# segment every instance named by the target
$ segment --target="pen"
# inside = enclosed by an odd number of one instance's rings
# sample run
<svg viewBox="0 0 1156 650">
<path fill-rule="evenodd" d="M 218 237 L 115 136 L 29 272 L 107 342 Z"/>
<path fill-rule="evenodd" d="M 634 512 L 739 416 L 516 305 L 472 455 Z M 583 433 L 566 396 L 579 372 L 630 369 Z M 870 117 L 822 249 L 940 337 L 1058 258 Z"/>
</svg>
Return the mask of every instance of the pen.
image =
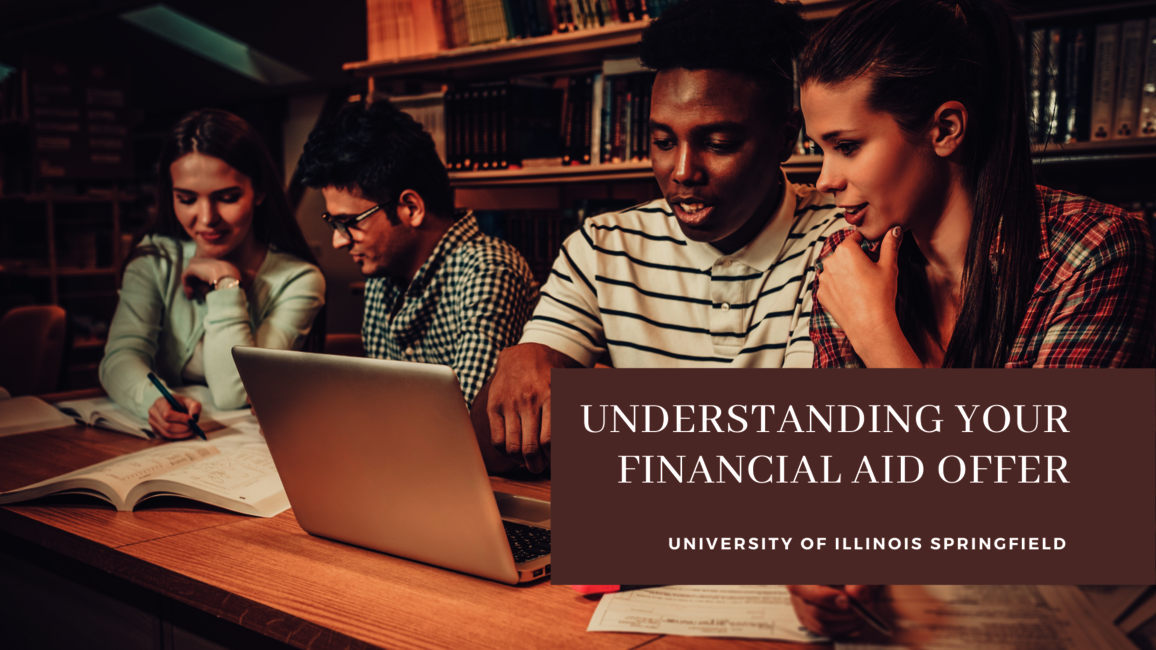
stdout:
<svg viewBox="0 0 1156 650">
<path fill-rule="evenodd" d="M 172 408 L 177 412 L 188 415 L 188 411 L 183 404 L 177 401 L 155 374 L 150 372 L 148 375 L 149 380 L 153 383 Z M 193 418 L 188 418 L 188 425 L 199 438 L 208 441 L 204 432 Z"/>
<path fill-rule="evenodd" d="M 885 622 L 877 615 L 871 611 L 857 599 L 845 591 L 841 585 L 827 585 L 828 587 L 840 591 L 848 600 L 849 605 L 852 610 L 872 627 L 886 636 L 893 636 L 893 631 L 890 625 Z"/>
<path fill-rule="evenodd" d="M 585 595 L 601 594 L 635 590 L 657 587 L 663 585 L 570 585 L 573 589 Z"/>
</svg>

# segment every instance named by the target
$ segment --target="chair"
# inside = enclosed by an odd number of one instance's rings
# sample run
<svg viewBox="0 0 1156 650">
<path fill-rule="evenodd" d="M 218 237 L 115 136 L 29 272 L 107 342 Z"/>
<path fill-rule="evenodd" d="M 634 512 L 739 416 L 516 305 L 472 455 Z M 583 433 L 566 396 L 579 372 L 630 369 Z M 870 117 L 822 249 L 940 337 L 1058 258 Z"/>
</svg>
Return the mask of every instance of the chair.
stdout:
<svg viewBox="0 0 1156 650">
<path fill-rule="evenodd" d="M 9 310 L 0 321 L 0 386 L 4 387 L 14 396 L 54 392 L 57 388 L 66 341 L 67 319 L 65 310 L 57 306 L 44 305 L 19 307 Z"/>
<path fill-rule="evenodd" d="M 353 357 L 365 357 L 363 342 L 360 334 L 350 334 L 327 334 L 325 341 L 325 354 Z"/>
</svg>

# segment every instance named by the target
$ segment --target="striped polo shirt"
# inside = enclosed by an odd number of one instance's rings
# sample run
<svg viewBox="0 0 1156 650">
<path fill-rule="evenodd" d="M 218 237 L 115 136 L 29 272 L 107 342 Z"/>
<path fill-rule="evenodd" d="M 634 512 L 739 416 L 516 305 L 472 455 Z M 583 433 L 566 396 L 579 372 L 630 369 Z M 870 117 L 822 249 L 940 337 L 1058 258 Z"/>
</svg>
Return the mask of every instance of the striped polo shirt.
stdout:
<svg viewBox="0 0 1156 650">
<path fill-rule="evenodd" d="M 792 185 L 784 179 L 785 192 L 775 215 L 749 245 L 729 255 L 684 236 L 669 204 L 663 199 L 619 212 L 591 218 L 566 240 L 531 320 L 526 324 L 521 343 L 542 343 L 590 367 L 608 351 L 613 367 L 811 367 L 814 348 L 809 336 L 813 265 L 828 235 L 847 227 L 831 196 L 808 186 Z"/>
</svg>

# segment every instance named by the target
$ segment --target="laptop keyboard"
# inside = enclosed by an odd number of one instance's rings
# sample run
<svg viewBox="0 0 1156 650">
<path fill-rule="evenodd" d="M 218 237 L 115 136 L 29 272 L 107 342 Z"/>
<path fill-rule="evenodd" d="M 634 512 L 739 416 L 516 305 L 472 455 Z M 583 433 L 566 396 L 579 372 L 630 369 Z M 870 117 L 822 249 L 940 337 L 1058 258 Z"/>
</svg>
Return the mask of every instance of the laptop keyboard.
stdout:
<svg viewBox="0 0 1156 650">
<path fill-rule="evenodd" d="M 508 540 L 510 544 L 516 565 L 550 554 L 551 530 L 528 526 L 507 521 L 503 521 Z"/>
</svg>

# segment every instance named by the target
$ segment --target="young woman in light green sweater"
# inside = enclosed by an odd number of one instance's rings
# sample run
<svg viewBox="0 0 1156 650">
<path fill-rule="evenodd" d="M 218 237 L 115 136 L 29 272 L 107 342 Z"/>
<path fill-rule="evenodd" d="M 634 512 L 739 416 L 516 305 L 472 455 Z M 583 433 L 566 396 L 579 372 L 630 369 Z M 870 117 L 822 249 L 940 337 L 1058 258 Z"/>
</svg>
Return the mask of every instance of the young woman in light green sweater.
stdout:
<svg viewBox="0 0 1156 650">
<path fill-rule="evenodd" d="M 320 349 L 324 338 L 322 319 L 313 324 L 324 303 L 325 281 L 286 200 L 277 172 L 257 132 L 242 119 L 221 110 L 200 110 L 183 117 L 163 145 L 159 163 L 156 216 L 125 265 L 118 304 L 100 370 L 101 385 L 120 406 L 147 420 L 154 431 L 165 438 L 188 438 L 187 416 L 174 411 L 146 376 L 153 371 L 168 385 L 206 384 L 218 409 L 242 408 L 248 400 L 230 352 L 235 345 L 285 349 Z M 177 395 L 192 416 L 202 411 L 199 402 Z"/>
</svg>

